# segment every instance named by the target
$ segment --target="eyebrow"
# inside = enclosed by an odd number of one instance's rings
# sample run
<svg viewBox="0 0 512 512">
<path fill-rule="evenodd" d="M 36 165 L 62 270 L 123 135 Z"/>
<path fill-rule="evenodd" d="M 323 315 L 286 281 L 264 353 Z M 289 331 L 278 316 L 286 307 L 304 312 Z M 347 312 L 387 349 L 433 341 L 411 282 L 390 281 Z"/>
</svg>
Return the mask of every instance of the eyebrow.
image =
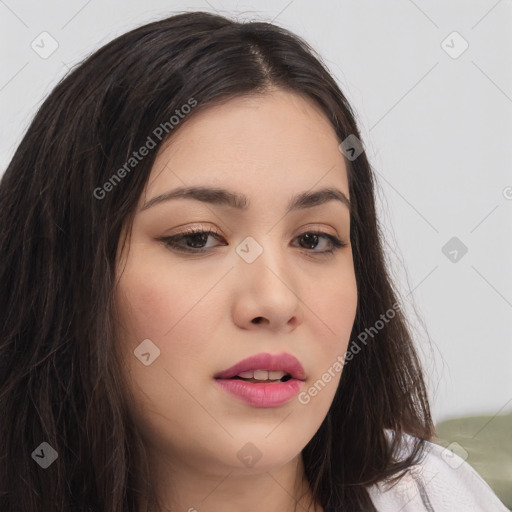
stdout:
<svg viewBox="0 0 512 512">
<path fill-rule="evenodd" d="M 141 207 L 141 211 L 148 209 L 160 203 L 179 198 L 187 198 L 212 204 L 226 206 L 240 210 L 246 211 L 249 207 L 249 201 L 245 195 L 236 193 L 225 189 L 213 187 L 201 186 L 192 186 L 190 187 L 181 187 L 154 197 L 147 202 Z M 352 204 L 342 190 L 330 187 L 311 192 L 308 191 L 294 195 L 290 200 L 286 208 L 286 214 L 293 211 L 318 206 L 334 200 L 340 202 L 347 207 L 350 212 Z"/>
</svg>

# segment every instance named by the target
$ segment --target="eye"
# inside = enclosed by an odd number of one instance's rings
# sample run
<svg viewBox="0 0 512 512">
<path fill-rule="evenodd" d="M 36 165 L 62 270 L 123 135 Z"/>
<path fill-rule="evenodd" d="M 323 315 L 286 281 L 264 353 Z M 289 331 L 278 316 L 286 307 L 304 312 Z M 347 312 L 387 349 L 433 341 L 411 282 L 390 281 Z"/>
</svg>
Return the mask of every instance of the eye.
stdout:
<svg viewBox="0 0 512 512">
<path fill-rule="evenodd" d="M 208 239 L 212 237 L 218 240 L 224 240 L 222 236 L 214 230 L 210 229 L 204 229 L 202 226 L 197 228 L 191 228 L 179 234 L 168 237 L 163 237 L 158 240 L 164 243 L 166 247 L 179 252 L 192 253 L 198 254 L 208 252 L 212 248 L 217 246 L 206 246 Z M 299 246 L 304 249 L 309 253 L 324 254 L 332 254 L 337 250 L 346 246 L 346 243 L 334 235 L 316 231 L 307 231 L 296 237 L 299 241 Z M 328 246 L 322 250 L 315 250 L 319 245 Z M 319 243 L 323 241 L 323 244 Z"/>
<path fill-rule="evenodd" d="M 319 244 L 319 240 L 324 240 L 327 244 L 327 249 L 307 252 L 314 252 L 322 254 L 332 254 L 337 250 L 347 245 L 344 242 L 336 236 L 325 233 L 319 232 L 311 232 L 307 231 L 296 238 L 305 241 L 306 249 L 310 249 L 312 245 L 316 248 Z M 305 247 L 302 244 L 301 247 Z"/>
<path fill-rule="evenodd" d="M 210 236 L 218 239 L 222 239 L 221 235 L 214 230 L 210 229 L 205 230 L 202 226 L 197 228 L 190 228 L 179 234 L 168 237 L 164 237 L 159 239 L 166 246 L 173 250 L 180 252 L 195 253 L 207 252 L 208 248 L 204 246 L 204 245 Z M 191 242 L 190 244 L 182 245 L 183 240 Z"/>
</svg>

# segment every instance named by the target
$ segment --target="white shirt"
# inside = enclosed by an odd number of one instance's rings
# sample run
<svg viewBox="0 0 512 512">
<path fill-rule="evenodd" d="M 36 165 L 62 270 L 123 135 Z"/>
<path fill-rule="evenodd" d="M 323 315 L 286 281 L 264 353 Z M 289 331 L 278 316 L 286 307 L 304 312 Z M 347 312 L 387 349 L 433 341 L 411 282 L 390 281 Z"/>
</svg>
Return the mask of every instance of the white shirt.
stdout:
<svg viewBox="0 0 512 512">
<path fill-rule="evenodd" d="M 395 486 L 390 488 L 386 483 L 380 482 L 369 488 L 370 497 L 379 512 L 506 512 L 510 511 L 497 497 L 489 486 L 470 465 L 457 455 L 436 444 L 426 441 L 426 454 L 417 465 L 411 467 L 407 473 Z M 413 436 L 405 435 L 406 442 L 414 440 Z"/>
</svg>

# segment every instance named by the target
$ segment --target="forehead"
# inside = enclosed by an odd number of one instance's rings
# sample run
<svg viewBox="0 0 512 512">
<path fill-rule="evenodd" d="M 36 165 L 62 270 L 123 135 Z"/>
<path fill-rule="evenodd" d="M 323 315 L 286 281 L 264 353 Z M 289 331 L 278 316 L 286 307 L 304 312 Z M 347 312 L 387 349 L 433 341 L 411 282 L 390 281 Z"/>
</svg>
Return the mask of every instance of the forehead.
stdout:
<svg viewBox="0 0 512 512">
<path fill-rule="evenodd" d="M 318 105 L 310 97 L 278 89 L 266 94 L 233 98 L 221 104 L 210 106 L 192 114 L 160 150 L 154 164 L 146 192 L 146 198 L 171 187 L 201 185 L 222 186 L 244 191 L 250 195 L 264 192 L 283 193 L 289 195 L 298 190 L 332 186 L 340 188 L 348 195 L 347 171 L 342 153 L 338 150 L 339 140 L 332 125 Z"/>
</svg>

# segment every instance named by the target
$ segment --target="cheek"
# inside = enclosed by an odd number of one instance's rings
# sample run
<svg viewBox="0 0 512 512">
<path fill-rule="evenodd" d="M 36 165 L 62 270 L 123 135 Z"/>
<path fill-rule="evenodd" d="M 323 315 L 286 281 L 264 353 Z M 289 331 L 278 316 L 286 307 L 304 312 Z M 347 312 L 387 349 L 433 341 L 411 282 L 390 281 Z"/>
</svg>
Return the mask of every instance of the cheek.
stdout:
<svg viewBox="0 0 512 512">
<path fill-rule="evenodd" d="M 348 345 L 350 335 L 355 318 L 358 298 L 356 280 L 353 272 L 344 272 L 339 279 L 327 278 L 305 290 L 303 300 L 305 312 L 312 320 L 317 327 L 317 333 L 324 341 L 323 345 L 328 351 L 337 350 Z"/>
<path fill-rule="evenodd" d="M 312 324 L 317 326 L 313 333 L 313 338 L 322 341 L 312 348 L 315 362 L 312 364 L 312 371 L 307 381 L 303 391 L 298 397 L 298 403 L 308 412 L 307 416 L 316 430 L 331 406 L 344 369 L 343 363 L 349 343 L 357 308 L 357 302 L 358 298 L 355 277 L 346 274 L 343 280 L 333 280 L 315 292 L 310 289 L 308 297 L 310 301 L 308 305 L 310 309 L 309 313 Z"/>
<path fill-rule="evenodd" d="M 316 287 L 312 286 L 307 290 L 307 311 L 313 328 L 311 338 L 322 341 L 312 346 L 315 361 L 312 365 L 312 370 L 303 394 L 299 395 L 298 401 L 313 416 L 317 418 L 323 418 L 330 407 L 343 372 L 343 363 L 349 343 L 357 308 L 358 295 L 355 274 L 349 270 L 338 274 L 340 277 L 321 280 L 320 285 Z"/>
<path fill-rule="evenodd" d="M 150 339 L 161 352 L 154 364 L 168 369 L 174 375 L 180 375 L 180 379 L 185 379 L 191 364 L 205 365 L 204 359 L 208 357 L 208 347 L 211 332 L 218 320 L 221 301 L 215 299 L 217 291 L 212 289 L 219 278 L 216 274 L 198 273 L 197 268 L 192 266 L 190 271 L 183 267 L 178 271 L 170 269 L 168 261 L 159 257 L 151 257 L 151 248 L 143 249 L 134 251 L 120 279 L 116 297 L 121 326 L 120 334 L 122 343 L 127 346 L 126 353 L 131 355 L 144 339 Z M 131 367 L 139 363 L 131 361 Z"/>
<path fill-rule="evenodd" d="M 137 339 L 152 338 L 162 340 L 169 336 L 186 318 L 187 313 L 200 298 L 200 290 L 190 285 L 190 280 L 185 272 L 171 272 L 155 258 L 151 258 L 151 250 L 145 251 L 141 249 L 138 253 L 146 253 L 146 257 L 142 258 L 135 252 L 130 259 L 120 280 L 116 299 L 119 306 L 120 314 L 124 324 L 128 327 L 132 337 Z"/>
<path fill-rule="evenodd" d="M 119 341 L 123 348 L 123 358 L 131 392 L 133 396 L 132 409 L 139 419 L 139 424 L 150 438 L 157 435 L 159 420 L 163 430 L 168 430 L 173 410 L 187 411 L 190 407 L 190 400 L 182 388 L 193 389 L 195 375 L 189 369 L 205 363 L 198 360 L 204 352 L 207 337 L 203 333 L 207 319 L 203 322 L 197 320 L 202 313 L 200 299 L 204 293 L 203 286 L 192 288 L 186 273 L 171 272 L 154 263 L 148 265 L 149 257 L 145 261 L 134 256 L 125 268 L 116 291 L 116 301 L 120 322 Z M 147 366 L 140 361 L 134 352 L 148 338 L 160 351 L 153 361 Z M 148 422 L 156 410 L 161 417 Z M 150 352 L 153 345 L 145 343 Z M 157 431 L 151 430 L 153 422 Z"/>
</svg>

